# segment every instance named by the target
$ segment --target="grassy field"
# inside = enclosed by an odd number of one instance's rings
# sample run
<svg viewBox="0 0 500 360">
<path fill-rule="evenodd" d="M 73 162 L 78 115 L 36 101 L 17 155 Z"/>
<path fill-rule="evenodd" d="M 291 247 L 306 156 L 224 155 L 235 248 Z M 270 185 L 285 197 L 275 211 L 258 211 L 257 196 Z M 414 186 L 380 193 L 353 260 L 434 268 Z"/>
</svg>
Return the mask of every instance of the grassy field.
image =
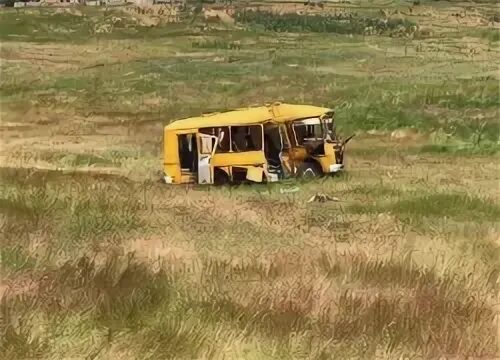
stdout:
<svg viewBox="0 0 500 360">
<path fill-rule="evenodd" d="M 148 26 L 121 9 L 0 9 L 0 130 L 2 134 L 0 181 L 0 359 L 493 359 L 500 354 L 500 280 L 499 105 L 500 55 L 499 14 L 494 2 L 465 3 L 421 0 L 419 5 L 401 1 L 363 1 L 325 6 L 323 19 L 294 13 L 305 6 L 267 2 L 255 14 L 238 7 L 234 24 L 206 23 L 201 16 L 183 15 L 183 23 Z M 177 118 L 277 100 L 336 107 L 339 131 L 358 134 L 349 145 L 345 175 L 308 182 L 291 180 L 278 184 L 231 187 L 168 186 L 157 181 L 162 165 L 162 126 Z M 337 197 L 339 202 L 307 202 L 317 192 Z"/>
</svg>

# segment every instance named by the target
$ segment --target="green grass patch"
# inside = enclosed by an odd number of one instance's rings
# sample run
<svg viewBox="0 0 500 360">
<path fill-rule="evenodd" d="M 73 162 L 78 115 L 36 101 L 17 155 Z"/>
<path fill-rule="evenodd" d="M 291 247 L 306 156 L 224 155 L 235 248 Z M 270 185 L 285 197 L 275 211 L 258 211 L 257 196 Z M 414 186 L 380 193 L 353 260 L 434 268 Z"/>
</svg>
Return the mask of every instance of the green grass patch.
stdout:
<svg viewBox="0 0 500 360">
<path fill-rule="evenodd" d="M 94 192 L 86 194 L 81 194 L 76 198 L 69 202 L 69 210 L 65 218 L 62 226 L 62 230 L 68 237 L 70 241 L 78 241 L 83 239 L 108 237 L 109 241 L 119 239 L 132 230 L 140 228 L 143 223 L 139 217 L 136 206 L 136 201 L 131 198 L 121 198 L 119 194 L 115 192 L 110 194 L 104 190 L 99 190 Z"/>
<path fill-rule="evenodd" d="M 493 201 L 488 199 L 483 199 L 469 194 L 459 193 L 432 193 L 422 195 L 414 196 L 414 194 L 409 194 L 402 198 L 388 202 L 376 201 L 372 203 L 357 204 L 351 204 L 348 208 L 349 212 L 360 213 L 378 213 L 389 212 L 402 219 L 409 220 L 418 220 L 424 218 L 448 218 L 460 221 L 497 221 L 500 217 L 500 206 Z"/>
<path fill-rule="evenodd" d="M 14 272 L 24 271 L 33 269 L 36 264 L 36 259 L 31 256 L 27 254 L 24 248 L 20 246 L 6 246 L 2 245 L 0 249 L 0 267 L 5 273 Z"/>
<path fill-rule="evenodd" d="M 15 237 L 24 238 L 26 234 L 40 229 L 69 245 L 84 239 L 101 239 L 106 236 L 115 239 L 143 226 L 143 222 L 139 215 L 138 200 L 134 194 L 135 189 L 124 184 L 105 182 L 101 182 L 97 187 L 92 178 L 74 179 L 69 175 L 65 180 L 70 180 L 62 185 L 56 181 L 46 183 L 44 179 L 34 184 L 19 182 L 4 187 L 2 193 L 3 212 L 7 217 L 6 227 L 11 229 L 11 233 L 7 233 L 10 242 L 14 241 Z"/>
<path fill-rule="evenodd" d="M 482 199 L 468 194 L 456 194 L 438 193 L 436 194 L 429 194 L 412 198 L 400 200 L 388 206 L 387 209 L 398 216 L 404 216 L 409 218 L 418 217 L 447 217 L 465 221 L 497 221 L 500 217 L 500 207 L 491 200 Z"/>
<path fill-rule="evenodd" d="M 382 157 L 393 157 L 422 155 L 445 156 L 465 156 L 469 157 L 480 156 L 497 156 L 500 152 L 500 145 L 489 141 L 482 142 L 478 146 L 470 142 L 454 141 L 459 139 L 454 138 L 448 143 L 431 143 L 420 146 L 396 147 L 388 147 L 384 146 L 367 148 L 355 148 L 349 149 L 345 156 L 353 156 L 374 159 Z M 362 189 L 353 189 L 353 192 L 357 192 L 362 191 Z"/>
<path fill-rule="evenodd" d="M 374 33 L 382 34 L 391 32 L 396 33 L 396 29 L 402 32 L 407 32 L 415 24 L 410 21 L 403 19 L 381 19 L 366 17 L 339 15 L 302 15 L 291 13 L 278 15 L 270 12 L 245 10 L 237 12 L 235 17 L 238 22 L 250 25 L 263 27 L 266 31 L 285 32 L 314 32 L 327 33 L 350 34 L 364 34 L 368 29 Z"/>
<path fill-rule="evenodd" d="M 403 193 L 394 186 L 389 186 L 381 184 L 375 185 L 362 184 L 348 189 L 346 192 L 348 194 L 369 196 L 380 197 L 395 197 L 399 196 Z"/>
<path fill-rule="evenodd" d="M 191 45 L 193 48 L 198 49 L 213 49 L 234 50 L 242 48 L 240 47 L 242 46 L 237 43 L 223 40 L 215 39 L 216 40 L 200 41 L 193 41 Z"/>
<path fill-rule="evenodd" d="M 56 13 L 52 11 L 42 10 L 30 10 L 20 9 L 18 10 L 9 10 L 3 11 L 0 15 L 0 38 L 4 41 L 28 38 L 32 41 L 40 42 L 59 41 L 70 41 L 72 38 L 76 40 L 90 34 L 90 24 L 88 20 L 68 13 Z"/>
<path fill-rule="evenodd" d="M 429 154 L 437 154 L 459 156 L 490 156 L 497 155 L 500 151 L 500 145 L 493 143 L 483 144 L 479 146 L 474 146 L 469 144 L 463 145 L 432 144 L 425 145 L 418 149 L 418 153 Z"/>
<path fill-rule="evenodd" d="M 57 163 L 58 164 L 65 167 L 75 167 L 86 166 L 99 165 L 103 166 L 110 165 L 118 166 L 121 164 L 113 159 L 105 158 L 94 154 L 82 153 L 57 153 L 55 154 L 47 154 L 47 156 L 44 156 L 44 160 Z"/>
<path fill-rule="evenodd" d="M 111 149 L 100 152 L 90 153 L 53 152 L 42 152 L 38 155 L 40 159 L 57 165 L 64 168 L 91 167 L 95 166 L 106 167 L 120 167 L 128 160 L 136 160 L 145 156 L 142 151 L 140 151 L 129 149 Z"/>
<path fill-rule="evenodd" d="M 496 42 L 500 41 L 500 31 L 497 29 L 485 29 L 481 31 L 480 36 L 490 41 L 491 42 Z M 498 15 L 495 16 L 497 17 L 496 21 L 500 21 L 500 16 Z"/>
<path fill-rule="evenodd" d="M 154 39 L 162 38 L 166 36 L 181 36 L 193 34 L 194 30 L 187 27 L 185 23 L 179 24 L 169 24 L 152 27 L 144 26 L 131 16 L 119 10 L 88 7 L 74 7 L 70 8 L 60 8 L 56 10 L 43 8 L 6 9 L 0 13 L 0 39 L 4 41 L 17 41 L 21 39 L 28 39 L 33 42 L 44 43 L 53 42 L 86 43 L 98 40 L 129 39 L 139 39 L 143 38 Z"/>
<path fill-rule="evenodd" d="M 378 130 L 389 130 L 401 128 L 412 127 L 426 131 L 428 131 L 438 126 L 437 119 L 432 116 L 404 109 L 398 107 L 384 106 L 384 104 L 378 104 L 374 103 L 371 105 L 352 108 L 347 111 L 340 111 L 337 117 L 343 129 L 346 131 L 358 129 L 365 130 L 377 129 Z"/>
<path fill-rule="evenodd" d="M 1 211 L 10 218 L 24 221 L 25 226 L 28 225 L 38 226 L 42 220 L 50 217 L 60 204 L 58 201 L 58 195 L 45 185 L 37 186 L 28 186 L 17 184 L 13 186 L 8 185 L 1 188 L 0 197 Z"/>
</svg>

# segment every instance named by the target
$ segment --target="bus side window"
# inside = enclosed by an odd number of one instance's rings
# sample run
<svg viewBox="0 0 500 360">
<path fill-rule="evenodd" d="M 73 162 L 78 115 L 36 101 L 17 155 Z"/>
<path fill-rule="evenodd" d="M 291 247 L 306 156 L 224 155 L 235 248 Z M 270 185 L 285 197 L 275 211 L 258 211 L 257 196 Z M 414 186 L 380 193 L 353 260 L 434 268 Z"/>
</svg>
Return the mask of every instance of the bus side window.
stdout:
<svg viewBox="0 0 500 360">
<path fill-rule="evenodd" d="M 259 125 L 254 125 L 250 126 L 235 126 L 231 127 L 232 150 L 236 152 L 253 151 L 257 151 L 262 150 L 262 127 Z"/>
<path fill-rule="evenodd" d="M 219 136 L 221 132 L 224 132 L 224 136 L 222 140 L 219 144 L 216 151 L 218 153 L 222 153 L 229 152 L 230 150 L 230 144 L 229 127 L 222 127 L 218 128 L 217 136 Z"/>
<path fill-rule="evenodd" d="M 221 143 L 218 144 L 216 151 L 216 153 L 220 153 L 229 152 L 230 150 L 229 128 L 227 127 L 210 127 L 206 128 L 200 128 L 199 131 L 201 133 L 210 135 L 215 136 L 219 136 L 222 131 L 225 135 Z M 212 146 L 216 145 L 215 144 L 215 141 L 214 139 Z"/>
<path fill-rule="evenodd" d="M 259 126 L 250 126 L 249 129 L 249 144 L 249 150 L 257 151 L 262 150 L 262 127 L 258 125 Z"/>
<path fill-rule="evenodd" d="M 231 128 L 232 150 L 236 152 L 248 151 L 247 150 L 247 127 L 245 126 L 233 126 Z"/>
<path fill-rule="evenodd" d="M 305 139 L 307 136 L 307 132 L 306 125 L 301 124 L 297 124 L 293 126 L 296 136 L 298 145 L 302 145 L 304 141 L 304 137 Z"/>
</svg>

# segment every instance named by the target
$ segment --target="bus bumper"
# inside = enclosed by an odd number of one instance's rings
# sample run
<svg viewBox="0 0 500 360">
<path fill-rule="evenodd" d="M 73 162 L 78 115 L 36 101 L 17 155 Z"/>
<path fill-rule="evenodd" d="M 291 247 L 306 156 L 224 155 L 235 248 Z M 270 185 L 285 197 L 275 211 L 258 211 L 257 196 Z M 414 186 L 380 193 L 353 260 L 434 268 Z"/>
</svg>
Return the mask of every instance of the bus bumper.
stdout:
<svg viewBox="0 0 500 360">
<path fill-rule="evenodd" d="M 172 184 L 173 182 L 173 178 L 167 175 L 164 175 L 163 178 L 166 184 Z"/>
<path fill-rule="evenodd" d="M 344 169 L 344 165 L 342 164 L 332 164 L 334 165 L 330 165 L 329 170 L 330 173 L 335 173 L 339 172 Z"/>
</svg>

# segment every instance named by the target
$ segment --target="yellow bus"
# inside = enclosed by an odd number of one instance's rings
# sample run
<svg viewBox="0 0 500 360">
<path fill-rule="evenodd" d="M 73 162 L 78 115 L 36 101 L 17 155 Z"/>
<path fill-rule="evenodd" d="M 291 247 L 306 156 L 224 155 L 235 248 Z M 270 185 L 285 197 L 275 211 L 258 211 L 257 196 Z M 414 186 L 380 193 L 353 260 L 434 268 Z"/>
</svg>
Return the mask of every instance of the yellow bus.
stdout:
<svg viewBox="0 0 500 360">
<path fill-rule="evenodd" d="M 263 106 L 237 109 L 230 111 L 215 113 L 175 121 L 164 127 L 164 155 L 163 180 L 169 184 L 181 184 L 188 183 L 211 184 L 238 183 L 246 181 L 259 182 L 274 182 L 289 177 L 311 177 L 337 173 L 344 168 L 343 156 L 346 143 L 353 137 L 343 140 L 337 137 L 334 120 L 334 109 L 316 106 L 276 103 Z"/>
</svg>

